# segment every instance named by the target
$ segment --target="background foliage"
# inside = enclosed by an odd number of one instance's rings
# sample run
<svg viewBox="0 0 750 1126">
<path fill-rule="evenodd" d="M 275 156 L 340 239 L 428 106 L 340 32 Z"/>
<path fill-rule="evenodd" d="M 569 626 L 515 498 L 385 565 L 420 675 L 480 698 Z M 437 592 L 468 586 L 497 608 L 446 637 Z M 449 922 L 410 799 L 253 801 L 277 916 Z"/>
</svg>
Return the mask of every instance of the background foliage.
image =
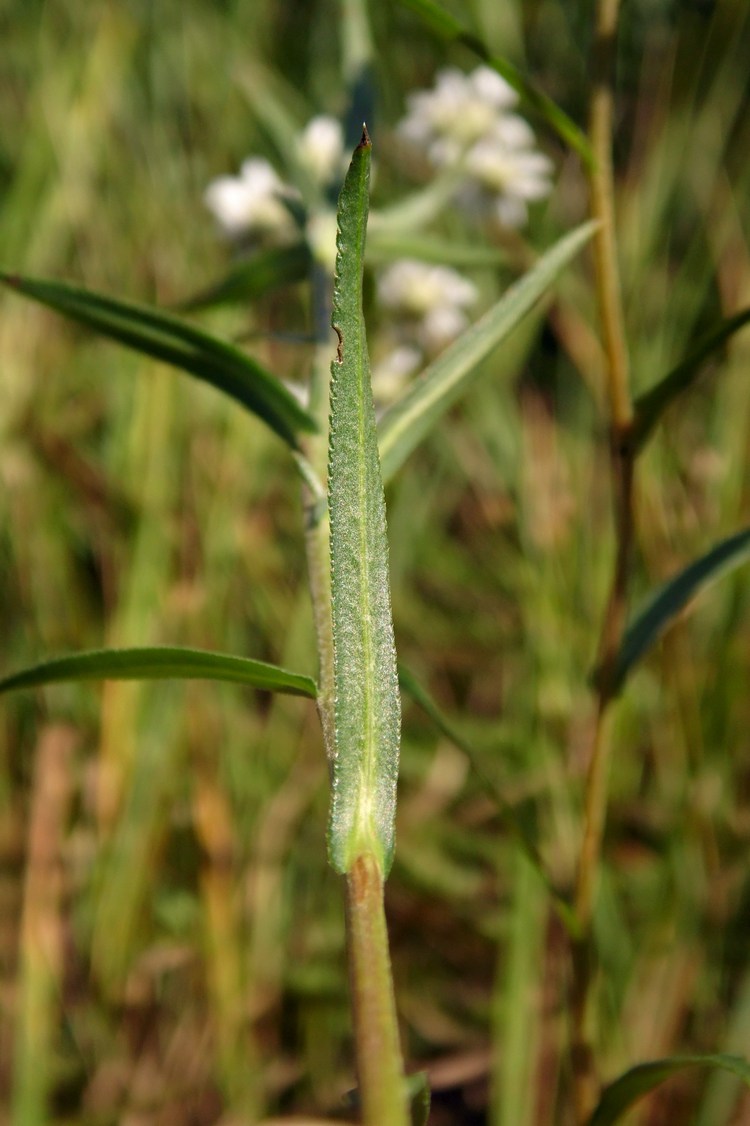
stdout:
<svg viewBox="0 0 750 1126">
<path fill-rule="evenodd" d="M 352 1079 L 338 879 L 325 865 L 326 768 L 313 704 L 213 684 L 62 686 L 3 702 L 0 718 L 0 1005 L 0 1090 L 9 1090 L 15 1060 L 15 1121 L 214 1123 L 289 1111 L 335 1112 Z M 432 1072 L 435 1122 L 565 1123 L 566 965 L 555 906 L 505 824 L 497 794 L 530 820 L 555 883 L 569 889 L 577 846 L 592 663 L 612 554 L 596 322 L 586 257 L 568 271 L 547 320 L 536 314 L 487 365 L 487 377 L 388 487 L 394 613 L 399 658 L 422 679 L 473 749 L 471 758 L 439 734 L 414 704 L 405 706 L 397 853 L 387 897 L 406 1058 Z M 3 672 L 51 653 L 110 645 L 180 644 L 228 650 L 315 673 L 297 485 L 280 442 L 209 390 L 83 333 L 41 309 L 4 295 L 0 305 L 0 611 Z M 0 265 L 29 274 L 66 278 L 121 296 L 172 306 L 220 275 L 228 260 L 201 200 L 207 182 L 255 152 L 279 163 L 268 106 L 282 104 L 302 127 L 313 113 L 343 110 L 340 5 L 329 3 L 58 3 L 7 3 L 1 22 L 5 78 L 0 88 Z M 668 1052 L 745 1051 L 750 1038 L 748 839 L 750 835 L 748 576 L 741 570 L 711 591 L 634 677 L 619 708 L 605 868 L 596 925 L 601 957 L 600 1050 L 607 1073 Z M 619 237 L 635 393 L 651 385 L 718 319 L 750 303 L 749 13 L 743 0 L 638 2 L 623 9 L 617 151 Z M 694 392 L 671 411 L 643 456 L 637 504 L 637 588 L 644 591 L 749 519 L 747 337 L 740 332 Z M 549 1 L 498 5 L 475 0 L 458 13 L 583 124 L 587 102 L 588 6 Z M 467 50 L 440 44 L 404 6 L 372 5 L 377 85 L 375 206 L 397 201 L 414 183 L 393 132 L 409 90 L 429 86 L 439 65 L 475 66 Z M 309 330 L 307 295 L 301 286 L 201 318 L 209 328 L 242 338 L 269 369 L 302 378 L 310 350 L 278 334 Z M 730 1123 L 750 1112 L 733 1078 L 693 1072 L 641 1106 L 633 1122 Z M 541 144 L 559 166 L 557 189 L 523 237 L 540 250 L 585 216 L 585 185 L 578 162 L 536 121 Z M 507 265 L 474 272 L 487 303 L 507 286 L 529 249 L 520 239 L 505 246 Z M 488 239 L 449 209 L 434 228 L 443 237 Z"/>
</svg>

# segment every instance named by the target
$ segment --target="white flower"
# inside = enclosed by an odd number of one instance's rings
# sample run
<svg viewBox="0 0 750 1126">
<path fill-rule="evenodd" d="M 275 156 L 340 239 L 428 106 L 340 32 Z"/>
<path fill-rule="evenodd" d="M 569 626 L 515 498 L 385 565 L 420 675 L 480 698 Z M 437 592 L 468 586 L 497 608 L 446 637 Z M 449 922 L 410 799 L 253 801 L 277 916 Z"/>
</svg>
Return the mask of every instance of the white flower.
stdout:
<svg viewBox="0 0 750 1126">
<path fill-rule="evenodd" d="M 419 328 L 419 339 L 428 355 L 435 355 L 459 335 L 469 325 L 469 319 L 462 309 L 448 305 L 439 305 L 428 311 L 424 317 Z"/>
<path fill-rule="evenodd" d="M 217 220 L 224 233 L 231 239 L 254 232 L 264 234 L 284 235 L 294 230 L 294 221 L 282 199 L 298 199 L 297 193 L 280 179 L 271 165 L 263 158 L 251 158 L 242 163 L 239 177 L 223 176 L 211 182 L 204 193 L 204 201 Z"/>
<path fill-rule="evenodd" d="M 316 261 L 323 266 L 332 275 L 335 270 L 336 252 L 337 219 L 335 211 L 326 209 L 313 213 L 309 218 L 306 225 L 306 234 L 308 245 Z"/>
<path fill-rule="evenodd" d="M 517 98 L 510 86 L 495 72 L 485 67 L 479 67 L 470 77 L 453 68 L 438 72 L 434 91 L 418 91 L 407 98 L 409 112 L 397 129 L 408 140 L 426 148 L 433 163 L 443 165 L 488 131 L 496 120 L 499 112 L 515 104 Z"/>
<path fill-rule="evenodd" d="M 373 371 L 373 384 L 376 397 L 381 402 L 391 401 L 402 388 L 408 377 L 440 351 L 467 327 L 469 320 L 466 310 L 478 300 L 478 291 L 473 284 L 453 269 L 404 258 L 394 263 L 380 274 L 377 285 L 377 296 L 380 304 L 394 314 L 394 324 L 390 327 L 391 347 L 384 357 L 375 364 Z"/>
<path fill-rule="evenodd" d="M 416 345 L 401 341 L 396 336 L 396 341 L 390 351 L 373 365 L 372 374 L 372 384 L 374 397 L 379 404 L 386 405 L 396 400 L 402 392 L 410 377 L 415 374 L 424 362 L 423 350 Z"/>
<path fill-rule="evenodd" d="M 550 177 L 553 169 L 551 161 L 533 148 L 533 134 L 521 119 L 508 117 L 487 136 L 473 145 L 466 155 L 466 169 L 484 197 L 487 205 L 494 208 L 500 221 L 511 227 L 523 226 L 527 217 L 526 204 L 546 197 L 551 189 Z"/>
<path fill-rule="evenodd" d="M 527 203 L 543 198 L 551 191 L 552 163 L 536 150 L 534 133 L 523 118 L 511 111 L 517 101 L 517 95 L 503 78 L 490 68 L 480 67 L 468 76 L 454 69 L 438 73 L 434 90 L 417 92 L 408 97 L 408 114 L 397 128 L 405 139 L 426 151 L 427 157 L 436 168 L 458 165 L 463 167 L 467 178 L 456 197 L 474 212 L 491 210 L 506 226 L 519 227 L 527 220 Z"/>
<path fill-rule="evenodd" d="M 312 118 L 298 139 L 297 148 L 299 159 L 310 171 L 316 183 L 325 188 L 341 175 L 344 156 L 344 140 L 342 124 L 336 119 L 327 115 L 320 115 Z"/>
<path fill-rule="evenodd" d="M 437 308 L 461 308 L 469 306 L 477 300 L 477 290 L 473 284 L 450 267 L 432 265 L 409 259 L 404 259 L 396 262 L 382 273 L 378 281 L 377 291 L 380 302 L 386 307 L 407 316 L 420 318 Z"/>
</svg>

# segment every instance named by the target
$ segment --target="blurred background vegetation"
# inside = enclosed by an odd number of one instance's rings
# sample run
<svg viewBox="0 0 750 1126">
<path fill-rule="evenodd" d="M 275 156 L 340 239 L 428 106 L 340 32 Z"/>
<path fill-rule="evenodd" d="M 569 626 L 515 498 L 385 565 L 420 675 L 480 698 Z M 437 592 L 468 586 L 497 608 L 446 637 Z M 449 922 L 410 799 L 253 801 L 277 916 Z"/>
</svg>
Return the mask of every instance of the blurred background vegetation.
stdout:
<svg viewBox="0 0 750 1126">
<path fill-rule="evenodd" d="M 0 1117 L 12 1123 L 249 1123 L 284 1113 L 346 1114 L 341 1095 L 353 1086 L 340 881 L 325 865 L 327 772 L 314 706 L 213 684 L 107 684 L 27 692 L 0 705 L 0 1094 Z M 387 495 L 398 653 L 474 748 L 470 759 L 406 700 L 397 860 L 386 892 L 406 1059 L 432 1074 L 435 1123 L 548 1126 L 569 1121 L 565 941 L 550 895 L 504 823 L 498 793 L 532 824 L 549 871 L 560 889 L 571 888 L 591 704 L 588 684 L 613 554 L 599 347 L 588 257 L 567 271 L 553 307 L 535 314 L 487 364 L 487 377 L 402 471 Z M 10 294 L 0 299 L 0 610 L 3 673 L 47 655 L 106 645 L 184 644 L 228 650 L 316 673 L 296 480 L 280 442 L 209 389 L 97 339 Z M 171 306 L 220 276 L 230 259 L 201 200 L 207 183 L 257 153 L 283 169 L 264 108 L 280 103 L 302 127 L 314 113 L 345 110 L 343 2 L 6 0 L 0 15 L 0 265 L 6 270 L 72 280 L 120 296 Z M 750 1039 L 750 589 L 742 569 L 700 601 L 633 678 L 617 711 L 612 794 L 596 926 L 601 965 L 598 1053 L 607 1077 L 649 1056 L 696 1051 L 746 1052 Z M 750 304 L 750 10 L 744 0 L 633 0 L 622 12 L 616 154 L 620 251 L 635 392 L 655 383 L 718 318 Z M 673 408 L 640 463 L 635 591 L 641 593 L 750 519 L 750 334 L 738 334 L 689 398 Z M 451 8 L 584 125 L 591 5 L 560 0 L 470 1 Z M 441 65 L 476 66 L 467 49 L 442 45 L 404 5 L 370 4 L 379 100 L 371 128 L 378 165 L 373 206 L 397 202 L 413 184 L 393 133 L 408 91 L 429 86 Z M 310 330 L 308 295 L 301 285 L 200 319 L 215 331 L 238 337 L 277 374 L 304 378 L 310 348 L 282 337 Z M 532 123 L 558 170 L 556 193 L 506 251 L 508 265 L 472 273 L 487 303 L 507 286 L 528 248 L 541 250 L 587 213 L 581 165 L 538 120 Z M 714 1125 L 750 1121 L 750 1101 L 732 1078 L 690 1073 L 641 1106 L 630 1122 Z M 492 241 L 449 209 L 433 228 L 443 237 Z"/>
</svg>

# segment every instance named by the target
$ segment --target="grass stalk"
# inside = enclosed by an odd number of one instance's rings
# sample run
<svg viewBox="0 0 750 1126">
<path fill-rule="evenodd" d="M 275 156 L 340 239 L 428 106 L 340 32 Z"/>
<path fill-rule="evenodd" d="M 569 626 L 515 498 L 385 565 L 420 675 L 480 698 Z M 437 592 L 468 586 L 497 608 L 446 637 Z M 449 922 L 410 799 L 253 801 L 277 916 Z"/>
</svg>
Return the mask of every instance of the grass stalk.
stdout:
<svg viewBox="0 0 750 1126">
<path fill-rule="evenodd" d="M 600 636 L 596 711 L 585 791 L 583 827 L 575 890 L 575 912 L 579 931 L 573 945 L 573 974 L 571 1003 L 573 1094 L 577 1122 L 586 1123 L 598 1098 L 598 1083 L 589 1027 L 589 1013 L 595 970 L 592 942 L 592 916 L 606 817 L 611 739 L 611 714 L 615 662 L 625 624 L 626 604 L 633 534 L 633 452 L 631 438 L 633 415 L 616 243 L 612 154 L 615 54 L 619 0 L 597 0 L 592 70 L 593 75 L 590 111 L 590 139 L 595 162 L 590 170 L 591 216 L 600 223 L 593 240 L 597 292 L 604 350 L 610 427 L 610 458 L 615 528 L 615 563 Z"/>
</svg>

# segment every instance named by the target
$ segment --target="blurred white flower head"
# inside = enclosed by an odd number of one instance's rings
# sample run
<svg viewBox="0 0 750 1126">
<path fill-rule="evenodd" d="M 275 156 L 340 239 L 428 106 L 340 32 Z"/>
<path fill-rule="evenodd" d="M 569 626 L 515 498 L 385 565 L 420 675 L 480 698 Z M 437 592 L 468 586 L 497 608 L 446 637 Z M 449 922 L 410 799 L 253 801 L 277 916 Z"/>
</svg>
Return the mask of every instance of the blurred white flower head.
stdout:
<svg viewBox="0 0 750 1126">
<path fill-rule="evenodd" d="M 434 265 L 411 259 L 403 259 L 394 263 L 380 274 L 377 288 L 379 300 L 386 307 L 408 315 L 422 315 L 438 306 L 469 306 L 477 300 L 476 286 L 450 267 Z"/>
<path fill-rule="evenodd" d="M 326 187 L 340 178 L 344 167 L 344 137 L 342 125 L 337 119 L 327 115 L 313 117 L 298 138 L 297 147 L 298 156 L 302 164 L 306 166 L 318 186 Z"/>
<path fill-rule="evenodd" d="M 473 283 L 451 268 L 403 258 L 382 272 L 377 282 L 377 296 L 380 304 L 394 314 L 390 350 L 378 360 L 373 370 L 373 383 L 376 396 L 382 402 L 395 398 L 410 376 L 460 334 L 470 324 L 467 310 L 478 300 L 478 292 Z"/>
<path fill-rule="evenodd" d="M 417 345 L 403 342 L 396 336 L 390 343 L 390 349 L 377 359 L 373 366 L 371 378 L 374 398 L 379 406 L 387 406 L 398 398 L 411 378 L 424 363 L 424 354 Z"/>
<path fill-rule="evenodd" d="M 222 176 L 211 182 L 204 193 L 204 200 L 226 237 L 237 238 L 251 233 L 285 236 L 294 230 L 294 221 L 283 199 L 294 200 L 299 198 L 297 192 L 281 180 L 269 162 L 262 158 L 249 158 L 242 164 L 239 176 Z"/>
<path fill-rule="evenodd" d="M 424 150 L 435 169 L 462 163 L 467 179 L 457 195 L 458 200 L 474 212 L 493 213 L 505 226 L 521 227 L 528 218 L 527 204 L 545 197 L 551 192 L 552 162 L 536 149 L 533 131 L 523 118 L 511 111 L 517 102 L 517 95 L 504 79 L 489 67 L 479 67 L 469 76 L 453 68 L 439 72 L 434 90 L 416 92 L 407 98 L 408 112 L 397 128 L 403 139 Z"/>
<path fill-rule="evenodd" d="M 314 259 L 332 275 L 335 269 L 336 257 L 337 219 L 335 210 L 325 209 L 311 213 L 305 227 L 307 242 Z"/>
</svg>

